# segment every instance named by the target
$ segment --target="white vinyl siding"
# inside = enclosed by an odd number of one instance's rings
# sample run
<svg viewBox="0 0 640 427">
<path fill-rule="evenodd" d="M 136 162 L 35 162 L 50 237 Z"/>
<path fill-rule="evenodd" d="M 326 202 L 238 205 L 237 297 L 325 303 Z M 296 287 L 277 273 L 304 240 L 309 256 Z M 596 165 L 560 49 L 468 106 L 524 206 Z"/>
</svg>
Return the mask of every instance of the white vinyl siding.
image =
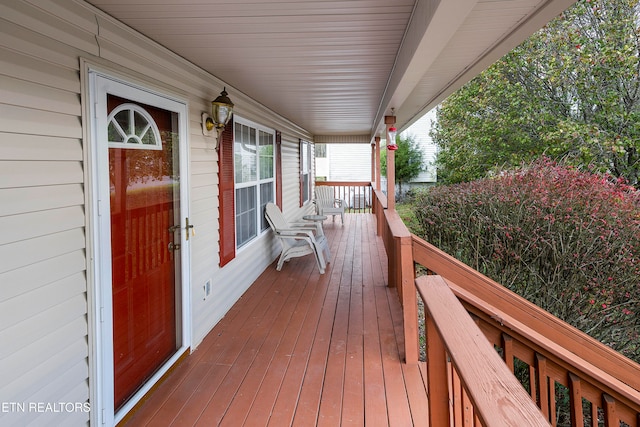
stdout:
<svg viewBox="0 0 640 427">
<path fill-rule="evenodd" d="M 0 402 L 89 402 L 91 385 L 98 380 L 90 377 L 93 308 L 91 299 L 96 287 L 91 281 L 90 232 L 86 227 L 91 223 L 86 164 L 86 131 L 82 125 L 90 120 L 82 114 L 84 61 L 134 81 L 187 100 L 189 109 L 189 141 L 191 223 L 195 225 L 196 234 L 191 241 L 192 267 L 191 273 L 192 347 L 196 346 L 278 254 L 277 241 L 266 237 L 246 248 L 225 269 L 218 268 L 218 160 L 213 138 L 201 135 L 201 112 L 210 110 L 210 101 L 216 97 L 224 83 L 88 5 L 72 0 L 38 2 L 15 0 L 0 3 L 0 376 Z M 287 208 L 298 204 L 297 142 L 299 138 L 312 138 L 282 118 L 227 85 L 229 95 L 246 118 L 283 132 L 283 200 Z M 77 413 L 0 413 L 0 425 L 86 425 L 94 414 Z M 211 279 L 213 293 L 205 300 L 202 293 L 202 285 Z M 286 215 L 295 215 L 297 209 L 289 208 Z"/>
<path fill-rule="evenodd" d="M 371 181 L 371 144 L 327 144 L 327 154 L 329 170 L 327 180 L 332 181 Z"/>
<path fill-rule="evenodd" d="M 433 141 L 430 134 L 432 124 L 436 119 L 436 110 L 435 107 L 400 134 L 403 138 L 411 135 L 417 143 L 423 154 L 423 169 L 419 175 L 411 183 L 433 183 L 437 181 L 437 171 L 434 163 L 437 155 L 437 147 Z"/>
<path fill-rule="evenodd" d="M 78 47 L 94 36 L 67 23 L 60 28 L 39 25 L 39 19 L 48 15 L 18 1 L 1 4 L 0 47 L 0 253 L 0 377 L 0 402 L 59 402 L 63 399 L 79 402 L 89 402 L 89 387 L 86 258 L 83 163 Z M 0 425 L 13 425 L 81 424 L 89 422 L 89 412 L 66 413 L 54 415 L 39 413 L 0 413 Z M 65 39 L 67 30 L 74 34 L 64 44 L 51 40 L 54 33 Z M 52 26 L 63 22 L 50 16 Z"/>
<path fill-rule="evenodd" d="M 282 210 L 284 215 L 289 219 L 295 218 L 296 213 L 299 209 L 300 193 L 300 179 L 299 156 L 300 146 L 299 141 L 288 138 L 283 134 L 281 151 L 282 157 L 283 205 Z"/>
</svg>

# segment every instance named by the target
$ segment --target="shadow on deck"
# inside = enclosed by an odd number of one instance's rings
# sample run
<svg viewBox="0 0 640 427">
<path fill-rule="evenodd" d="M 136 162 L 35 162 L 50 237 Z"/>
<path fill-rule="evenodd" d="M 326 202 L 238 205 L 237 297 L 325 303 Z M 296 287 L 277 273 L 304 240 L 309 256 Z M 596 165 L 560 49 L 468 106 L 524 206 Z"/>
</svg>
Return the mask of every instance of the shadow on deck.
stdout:
<svg viewBox="0 0 640 427">
<path fill-rule="evenodd" d="M 325 274 L 320 276 L 312 255 L 291 260 L 278 273 L 273 263 L 248 290 L 191 355 L 183 361 L 128 420 L 126 425 L 274 426 L 355 425 L 393 426 L 428 425 L 425 364 L 404 365 L 402 313 L 396 290 L 387 287 L 387 260 L 382 240 L 376 236 L 374 216 L 369 214 L 347 214 L 344 223 L 326 221 L 324 227 L 331 246 L 332 258 Z"/>
</svg>

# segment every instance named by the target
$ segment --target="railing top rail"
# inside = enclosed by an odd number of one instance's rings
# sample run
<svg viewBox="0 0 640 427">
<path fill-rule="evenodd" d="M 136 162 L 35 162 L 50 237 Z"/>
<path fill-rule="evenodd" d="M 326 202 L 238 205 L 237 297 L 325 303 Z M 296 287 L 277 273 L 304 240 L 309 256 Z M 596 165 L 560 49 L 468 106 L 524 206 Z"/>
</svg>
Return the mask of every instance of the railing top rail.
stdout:
<svg viewBox="0 0 640 427">
<path fill-rule="evenodd" d="M 499 318 L 519 320 L 519 332 L 514 321 L 511 328 L 525 337 L 534 331 L 538 340 L 545 340 L 539 344 L 548 350 L 555 349 L 559 352 L 557 357 L 561 359 L 565 356 L 571 360 L 580 358 L 589 364 L 600 369 L 611 377 L 620 381 L 636 391 L 640 389 L 640 365 L 629 359 L 581 331 L 575 328 L 506 288 L 420 238 L 413 235 L 413 245 L 414 261 L 424 266 L 455 284 L 460 296 L 465 296 L 471 305 L 480 305 L 484 302 L 491 302 L 493 308 L 484 309 L 497 311 L 488 315 L 494 315 L 499 323 Z M 619 392 L 628 396 L 634 394 L 623 387 Z M 611 382 L 609 386 L 618 388 L 615 382 Z M 554 343 L 562 343 L 560 347 Z M 563 348 L 561 353 L 557 348 Z"/>
<path fill-rule="evenodd" d="M 443 279 L 439 276 L 424 276 L 415 280 L 418 290 L 424 301 L 426 310 L 441 336 L 446 338 L 444 342 L 447 351 L 461 378 L 474 405 L 474 409 L 484 425 L 495 427 L 520 425 L 535 426 L 549 426 L 548 422 L 522 386 L 509 370 L 491 344 L 487 340 Z"/>
<path fill-rule="evenodd" d="M 348 186 L 367 187 L 371 186 L 371 182 L 367 181 L 315 181 L 315 186 Z"/>
<path fill-rule="evenodd" d="M 392 236 L 401 238 L 404 237 L 410 238 L 412 236 L 410 232 L 404 223 L 399 215 L 396 210 L 385 210 L 384 214 L 387 220 Z"/>
<path fill-rule="evenodd" d="M 373 190 L 376 197 L 379 201 L 383 208 L 386 209 L 388 205 L 387 201 L 387 197 L 385 193 L 381 190 L 373 189 L 375 190 Z"/>
</svg>

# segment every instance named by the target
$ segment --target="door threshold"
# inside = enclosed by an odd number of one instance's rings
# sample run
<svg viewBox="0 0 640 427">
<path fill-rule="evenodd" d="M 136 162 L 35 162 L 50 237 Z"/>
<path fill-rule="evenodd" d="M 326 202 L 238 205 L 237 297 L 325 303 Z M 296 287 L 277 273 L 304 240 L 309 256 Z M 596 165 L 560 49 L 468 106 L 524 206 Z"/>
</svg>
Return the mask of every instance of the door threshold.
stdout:
<svg viewBox="0 0 640 427">
<path fill-rule="evenodd" d="M 168 377 L 190 354 L 190 347 L 186 347 L 174 355 L 173 361 L 169 366 L 165 366 L 166 370 L 161 375 L 154 383 L 121 418 L 116 424 L 116 427 L 120 427 L 124 426 L 152 395 L 157 389 Z M 127 404 L 123 407 L 119 412 L 126 408 Z M 153 377 L 149 380 L 152 381 Z M 116 414 L 116 419 L 118 418 Z"/>
</svg>

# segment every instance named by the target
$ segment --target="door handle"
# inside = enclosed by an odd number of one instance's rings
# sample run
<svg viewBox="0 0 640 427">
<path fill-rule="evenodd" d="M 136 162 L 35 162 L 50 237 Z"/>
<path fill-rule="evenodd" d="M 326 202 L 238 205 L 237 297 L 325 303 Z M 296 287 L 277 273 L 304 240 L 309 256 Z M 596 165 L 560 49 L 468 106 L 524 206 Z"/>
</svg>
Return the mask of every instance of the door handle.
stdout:
<svg viewBox="0 0 640 427">
<path fill-rule="evenodd" d="M 179 244 L 173 243 L 175 242 L 170 242 L 168 245 L 168 249 L 171 253 L 171 251 L 175 251 L 180 250 L 181 245 Z"/>
</svg>

